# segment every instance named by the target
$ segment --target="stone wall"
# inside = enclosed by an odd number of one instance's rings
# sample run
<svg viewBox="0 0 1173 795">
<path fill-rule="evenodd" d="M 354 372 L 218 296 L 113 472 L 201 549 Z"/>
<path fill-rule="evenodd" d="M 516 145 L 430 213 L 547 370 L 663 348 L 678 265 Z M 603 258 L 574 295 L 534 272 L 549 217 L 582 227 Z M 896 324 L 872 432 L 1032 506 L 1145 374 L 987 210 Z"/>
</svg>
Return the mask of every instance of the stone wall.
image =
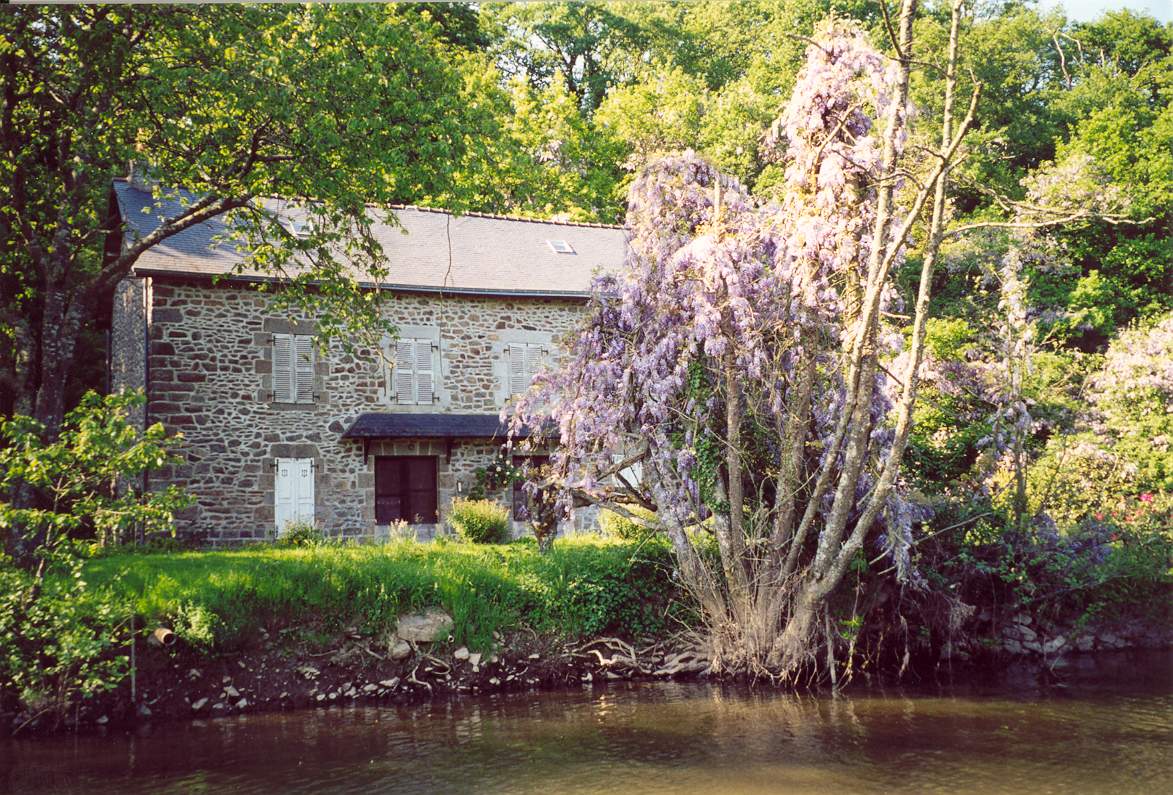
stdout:
<svg viewBox="0 0 1173 795">
<path fill-rule="evenodd" d="M 496 449 L 489 440 L 403 440 L 373 443 L 365 461 L 362 443 L 339 438 L 360 412 L 443 411 L 454 413 L 498 413 L 504 348 L 510 340 L 532 339 L 534 334 L 559 337 L 571 329 L 585 308 L 580 300 L 388 294 L 386 316 L 399 327 L 429 327 L 439 331 L 441 368 L 438 387 L 448 395 L 441 406 L 401 406 L 388 401 L 383 360 L 376 350 L 347 351 L 337 342 L 317 353 L 313 404 L 281 404 L 272 402 L 272 334 L 313 332 L 313 318 L 277 316 L 269 307 L 269 297 L 244 284 L 152 279 L 129 280 L 121 292 L 144 291 L 149 298 L 148 422 L 162 421 L 171 432 L 183 433 L 184 463 L 153 476 L 152 484 L 174 483 L 194 494 L 198 503 L 180 518 L 180 532 L 202 536 L 211 544 L 239 543 L 270 537 L 274 531 L 274 460 L 283 456 L 314 459 L 315 520 L 327 533 L 365 537 L 377 533 L 374 523 L 374 455 L 386 454 L 436 455 L 438 459 L 438 504 L 442 521 L 451 498 L 471 485 L 475 468 L 489 462 Z M 121 383 L 132 383 L 133 338 L 129 331 L 115 333 L 115 358 L 127 361 Z M 133 325 L 130 312 L 117 310 L 116 322 Z M 507 505 L 511 495 L 496 495 Z M 425 537 L 435 528 L 420 527 Z"/>
<path fill-rule="evenodd" d="M 1010 655 L 1037 655 L 1046 658 L 1057 658 L 1067 654 L 1125 649 L 1151 649 L 1168 648 L 1173 642 L 1173 630 L 1167 621 L 1155 621 L 1150 616 L 1138 616 L 1078 624 L 1048 622 L 1026 613 L 1020 613 L 1000 627 L 997 640 L 1000 649 Z"/>
</svg>

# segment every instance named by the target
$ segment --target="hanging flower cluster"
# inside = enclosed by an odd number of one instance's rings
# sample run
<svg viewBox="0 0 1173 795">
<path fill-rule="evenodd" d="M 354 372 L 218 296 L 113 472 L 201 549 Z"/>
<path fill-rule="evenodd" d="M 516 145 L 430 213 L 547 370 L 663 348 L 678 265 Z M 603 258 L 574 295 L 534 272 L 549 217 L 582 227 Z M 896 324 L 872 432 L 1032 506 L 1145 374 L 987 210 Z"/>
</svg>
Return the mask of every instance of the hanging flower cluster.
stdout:
<svg viewBox="0 0 1173 795">
<path fill-rule="evenodd" d="M 699 520 L 706 510 L 725 511 L 707 485 L 720 474 L 712 452 L 725 440 L 726 406 L 733 399 L 744 407 L 749 476 L 758 487 L 778 471 L 785 453 L 779 430 L 795 412 L 810 418 L 803 465 L 813 472 L 824 462 L 844 398 L 842 351 L 866 278 L 882 153 L 875 120 L 884 116 L 893 95 L 885 61 L 856 27 L 837 21 L 826 28 L 811 49 L 792 98 L 767 145 L 787 162 L 784 191 L 777 203 L 762 204 L 691 151 L 653 163 L 632 185 L 627 218 L 630 236 L 624 273 L 595 280 L 587 324 L 570 342 L 567 356 L 559 370 L 536 377 L 532 389 L 504 413 L 516 429 L 555 423 L 559 445 L 552 459 L 567 504 L 575 491 L 603 501 L 613 490 L 615 461 L 644 449 L 639 498 L 657 509 L 660 523 L 682 527 Z M 905 573 L 914 512 L 895 491 L 882 517 L 884 543 Z M 885 420 L 890 409 L 888 377 L 880 367 L 870 394 L 870 457 L 883 454 L 893 439 Z M 866 471 L 858 482 L 856 500 L 863 501 L 875 481 Z M 775 508 L 782 495 L 766 496 L 766 511 Z M 830 509 L 829 491 L 819 511 Z"/>
</svg>

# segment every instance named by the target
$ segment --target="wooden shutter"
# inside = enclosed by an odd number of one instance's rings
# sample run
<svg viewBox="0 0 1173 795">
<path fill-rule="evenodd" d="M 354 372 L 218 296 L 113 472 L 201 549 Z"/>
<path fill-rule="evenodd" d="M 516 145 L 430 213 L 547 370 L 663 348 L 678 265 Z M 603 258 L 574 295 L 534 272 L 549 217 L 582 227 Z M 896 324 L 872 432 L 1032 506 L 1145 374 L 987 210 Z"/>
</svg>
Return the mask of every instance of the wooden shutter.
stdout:
<svg viewBox="0 0 1173 795">
<path fill-rule="evenodd" d="M 294 339 L 293 351 L 295 358 L 295 364 L 293 369 L 295 386 L 293 392 L 295 403 L 312 403 L 314 399 L 314 353 L 312 337 L 305 335 L 296 335 Z"/>
<path fill-rule="evenodd" d="M 396 398 L 399 403 L 416 403 L 415 386 L 415 359 L 414 340 L 406 339 L 396 340 L 395 363 L 393 379 Z"/>
<path fill-rule="evenodd" d="M 517 343 L 509 343 L 509 387 L 511 396 L 525 392 L 529 384 L 529 380 L 526 375 L 525 363 L 526 355 L 526 345 Z"/>
<path fill-rule="evenodd" d="M 274 500 L 274 517 L 276 529 L 279 534 L 284 532 L 286 525 L 296 519 L 296 501 L 294 469 L 294 459 L 276 459 L 276 465 Z"/>
<path fill-rule="evenodd" d="M 534 378 L 542 368 L 542 358 L 543 350 L 540 345 L 531 344 L 526 346 L 525 353 L 526 389 L 528 389 L 530 384 Z"/>
<path fill-rule="evenodd" d="M 274 488 L 274 522 L 279 535 L 284 532 L 288 524 L 295 522 L 314 523 L 315 518 L 313 458 L 277 458 Z"/>
<path fill-rule="evenodd" d="M 307 458 L 303 459 L 295 459 L 296 465 L 295 515 L 297 521 L 309 524 L 314 524 L 315 505 L 314 472 L 313 459 Z"/>
<path fill-rule="evenodd" d="M 434 402 L 434 382 L 432 349 L 431 342 L 425 339 L 416 339 L 415 344 L 415 355 L 416 369 L 415 373 L 417 392 L 416 402 L 420 404 L 430 404 Z"/>
<path fill-rule="evenodd" d="M 273 334 L 273 373 L 272 377 L 273 385 L 273 401 L 281 403 L 294 402 L 295 398 L 295 377 L 293 335 L 285 334 Z"/>
</svg>

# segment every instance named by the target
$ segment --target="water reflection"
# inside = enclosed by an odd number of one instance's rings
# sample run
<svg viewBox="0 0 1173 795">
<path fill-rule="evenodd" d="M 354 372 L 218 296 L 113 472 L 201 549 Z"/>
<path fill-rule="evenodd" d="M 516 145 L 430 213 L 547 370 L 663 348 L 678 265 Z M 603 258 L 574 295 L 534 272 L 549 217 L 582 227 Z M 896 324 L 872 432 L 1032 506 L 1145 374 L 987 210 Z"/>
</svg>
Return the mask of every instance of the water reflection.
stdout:
<svg viewBox="0 0 1173 795">
<path fill-rule="evenodd" d="M 675 683 L 628 685 L 566 693 L 494 696 L 409 707 L 358 707 L 147 726 L 131 734 L 0 743 L 0 787 L 19 792 L 483 792 L 487 793 L 686 792 L 972 792 L 1111 791 L 1115 793 L 1164 791 L 1173 768 L 1173 681 L 1169 654 L 1102 658 L 1070 672 L 1065 688 L 1040 688 L 1032 678 L 980 685 L 858 690 L 840 698 Z"/>
</svg>

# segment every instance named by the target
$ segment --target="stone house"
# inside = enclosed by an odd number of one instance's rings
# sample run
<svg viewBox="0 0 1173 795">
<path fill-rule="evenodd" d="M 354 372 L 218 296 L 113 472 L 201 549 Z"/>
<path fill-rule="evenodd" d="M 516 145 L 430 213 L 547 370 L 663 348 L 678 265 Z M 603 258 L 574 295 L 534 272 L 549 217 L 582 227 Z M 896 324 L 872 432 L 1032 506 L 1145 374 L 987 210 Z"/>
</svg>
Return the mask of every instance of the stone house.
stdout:
<svg viewBox="0 0 1173 795">
<path fill-rule="evenodd" d="M 348 351 L 336 341 L 323 351 L 314 346 L 315 318 L 274 315 L 268 295 L 257 289 L 264 276 L 239 269 L 243 255 L 216 235 L 224 229 L 216 220 L 189 228 L 144 253 L 114 295 L 109 366 L 111 389 L 144 388 L 148 400 L 142 420 L 183 434 L 183 463 L 152 475 L 148 488 L 175 483 L 196 497 L 196 504 L 179 518 L 179 531 L 218 546 L 271 538 L 292 522 L 309 522 L 336 536 L 379 537 L 399 521 L 409 522 L 426 539 L 442 525 L 451 500 L 478 484 L 477 471 L 505 454 L 498 414 L 511 395 L 524 389 L 535 371 L 559 355 L 558 341 L 583 315 L 592 274 L 622 266 L 626 233 L 619 227 L 472 214 L 458 216 L 432 209 L 395 208 L 402 230 L 379 223 L 374 230 L 390 260 L 392 281 L 377 288 L 386 291 L 385 313 L 400 331 L 382 350 Z M 127 235 L 145 236 L 175 208 L 137 184 L 119 180 L 112 188 Z M 522 493 L 500 488 L 488 496 L 511 506 L 518 532 L 525 509 Z"/>
</svg>

